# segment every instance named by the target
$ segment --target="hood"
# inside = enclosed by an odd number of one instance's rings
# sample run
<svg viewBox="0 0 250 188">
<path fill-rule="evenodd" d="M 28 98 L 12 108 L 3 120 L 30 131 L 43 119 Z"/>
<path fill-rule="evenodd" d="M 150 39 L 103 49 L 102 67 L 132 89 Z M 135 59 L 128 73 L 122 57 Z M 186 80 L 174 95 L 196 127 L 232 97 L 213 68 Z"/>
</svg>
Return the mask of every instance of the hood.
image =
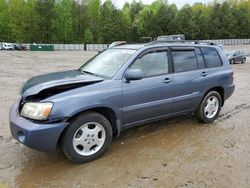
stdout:
<svg viewBox="0 0 250 188">
<path fill-rule="evenodd" d="M 53 89 L 53 93 L 56 94 L 67 90 L 72 89 L 97 82 L 99 82 L 103 80 L 103 78 L 98 77 L 86 74 L 82 74 L 80 71 L 76 70 L 69 70 L 71 71 L 66 71 L 53 73 L 42 75 L 36 76 L 29 79 L 24 85 L 21 91 L 21 94 L 23 98 L 25 98 L 29 96 L 37 95 L 41 93 L 46 94 L 45 98 L 49 96 L 46 95 L 52 95 L 51 92 Z"/>
</svg>

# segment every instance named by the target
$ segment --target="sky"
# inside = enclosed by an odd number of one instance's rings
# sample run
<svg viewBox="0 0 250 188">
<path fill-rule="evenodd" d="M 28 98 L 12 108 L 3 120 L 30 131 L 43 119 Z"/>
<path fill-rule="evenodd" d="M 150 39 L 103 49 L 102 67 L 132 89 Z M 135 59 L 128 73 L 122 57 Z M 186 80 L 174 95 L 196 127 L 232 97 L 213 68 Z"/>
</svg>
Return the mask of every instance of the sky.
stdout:
<svg viewBox="0 0 250 188">
<path fill-rule="evenodd" d="M 183 5 L 188 4 L 192 5 L 197 2 L 206 3 L 210 2 L 212 0 L 168 0 L 168 3 L 171 4 L 173 3 L 177 5 L 178 8 L 181 8 Z M 113 4 L 117 6 L 115 7 L 122 8 L 126 1 L 127 2 L 131 3 L 134 0 L 112 0 Z M 141 0 L 144 4 L 150 4 L 155 0 Z M 141 1 L 139 0 L 135 0 L 138 2 Z M 104 1 L 106 0 L 101 0 Z"/>
</svg>

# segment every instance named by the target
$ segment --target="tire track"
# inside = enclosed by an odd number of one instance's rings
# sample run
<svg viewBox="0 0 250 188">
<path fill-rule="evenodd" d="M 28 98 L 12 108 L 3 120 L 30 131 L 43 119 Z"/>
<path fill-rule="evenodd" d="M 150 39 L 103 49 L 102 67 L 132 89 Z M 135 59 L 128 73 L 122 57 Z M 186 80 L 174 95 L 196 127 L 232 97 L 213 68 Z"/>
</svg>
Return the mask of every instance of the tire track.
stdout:
<svg viewBox="0 0 250 188">
<path fill-rule="evenodd" d="M 234 115 L 239 113 L 244 110 L 250 109 L 250 105 L 249 105 L 245 103 L 238 105 L 234 107 L 234 109 L 227 112 L 223 114 L 219 115 L 219 117 L 217 119 L 218 122 L 221 122 L 225 120 L 229 119 Z"/>
</svg>

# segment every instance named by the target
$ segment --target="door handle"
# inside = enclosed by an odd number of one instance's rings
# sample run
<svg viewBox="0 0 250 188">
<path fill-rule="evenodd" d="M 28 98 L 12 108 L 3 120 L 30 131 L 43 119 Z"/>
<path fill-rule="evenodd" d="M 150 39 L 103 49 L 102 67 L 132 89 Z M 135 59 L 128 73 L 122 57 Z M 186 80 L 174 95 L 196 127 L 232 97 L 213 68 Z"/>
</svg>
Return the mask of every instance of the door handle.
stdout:
<svg viewBox="0 0 250 188">
<path fill-rule="evenodd" d="M 202 72 L 201 75 L 202 76 L 204 77 L 208 75 L 208 73 L 206 72 Z"/>
<path fill-rule="evenodd" d="M 163 83 L 168 83 L 172 82 L 172 80 L 168 78 L 165 78 L 163 81 Z"/>
</svg>

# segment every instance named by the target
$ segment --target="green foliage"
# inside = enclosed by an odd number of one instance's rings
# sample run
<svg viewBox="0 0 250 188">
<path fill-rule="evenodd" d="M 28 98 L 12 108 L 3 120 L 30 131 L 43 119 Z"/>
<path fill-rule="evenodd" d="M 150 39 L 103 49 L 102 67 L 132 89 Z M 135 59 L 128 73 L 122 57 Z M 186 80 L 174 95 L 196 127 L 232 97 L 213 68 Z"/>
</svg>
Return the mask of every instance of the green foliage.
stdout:
<svg viewBox="0 0 250 188">
<path fill-rule="evenodd" d="M 35 9 L 37 13 L 37 18 L 36 23 L 38 28 L 39 29 L 35 31 L 37 37 L 35 42 L 42 43 L 48 43 L 52 41 L 52 37 L 54 32 L 55 25 L 52 24 L 55 17 L 55 0 L 37 0 L 36 4 Z"/>
<path fill-rule="evenodd" d="M 93 37 L 94 39 L 92 32 L 91 33 L 90 29 L 86 29 L 84 33 L 84 42 L 87 43 L 93 43 L 94 42 Z"/>
<path fill-rule="evenodd" d="M 9 20 L 8 11 L 8 6 L 9 6 L 6 1 L 7 0 L 0 0 L 0 41 L 9 41 L 11 40 L 10 33 L 11 35 L 10 30 Z"/>
<path fill-rule="evenodd" d="M 215 1 L 207 5 L 200 3 L 196 3 L 192 6 L 186 5 L 179 9 L 173 4 L 168 4 L 168 0 L 155 0 L 151 5 L 145 5 L 140 1 L 138 2 L 134 0 L 130 3 L 126 2 L 122 9 L 117 9 L 110 0 L 103 2 L 100 0 L 83 0 L 79 1 L 73 0 L 0 0 L 0 41 L 38 43 L 110 43 L 116 40 L 125 40 L 133 42 L 139 41 L 140 37 L 147 36 L 155 37 L 160 35 L 175 34 L 185 34 L 187 39 L 249 38 L 250 38 L 250 0 L 228 0 L 218 3 L 222 1 Z"/>
<path fill-rule="evenodd" d="M 73 39 L 73 18 L 72 16 L 73 0 L 60 0 L 55 6 L 55 17 L 53 20 L 53 24 L 55 28 L 54 37 L 52 38 L 56 41 L 61 41 L 64 43 L 71 42 Z"/>
</svg>

